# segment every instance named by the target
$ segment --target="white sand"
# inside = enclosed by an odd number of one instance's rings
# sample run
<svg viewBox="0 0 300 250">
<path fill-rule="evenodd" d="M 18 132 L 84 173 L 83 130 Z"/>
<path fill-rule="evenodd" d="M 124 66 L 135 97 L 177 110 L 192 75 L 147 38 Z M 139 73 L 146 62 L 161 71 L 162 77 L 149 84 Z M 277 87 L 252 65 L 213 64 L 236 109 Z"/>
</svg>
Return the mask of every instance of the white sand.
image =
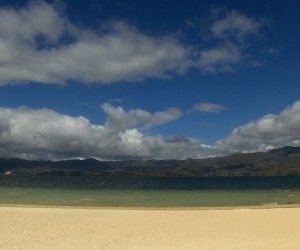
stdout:
<svg viewBox="0 0 300 250">
<path fill-rule="evenodd" d="M 267 250 L 286 249 L 291 250 L 300 248 L 300 208 L 252 209 L 220 210 L 125 210 L 50 208 L 0 207 L 0 249 L 8 250 L 13 249 L 28 249 L 32 250 L 39 249 L 73 249 L 115 249 L 119 250 L 128 249 L 173 249 L 205 249 L 223 250 L 230 249 L 244 249 Z"/>
</svg>

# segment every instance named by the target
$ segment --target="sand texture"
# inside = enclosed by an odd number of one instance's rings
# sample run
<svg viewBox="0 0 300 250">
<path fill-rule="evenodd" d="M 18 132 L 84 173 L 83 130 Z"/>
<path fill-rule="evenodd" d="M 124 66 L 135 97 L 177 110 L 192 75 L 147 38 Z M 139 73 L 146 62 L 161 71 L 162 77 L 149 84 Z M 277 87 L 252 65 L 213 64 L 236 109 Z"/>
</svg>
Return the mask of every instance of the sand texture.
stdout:
<svg viewBox="0 0 300 250">
<path fill-rule="evenodd" d="M 13 249 L 53 249 L 57 250 L 62 249 L 118 249 L 153 249 L 157 250 L 162 249 L 212 249 L 216 250 L 237 249 L 273 250 L 280 249 L 300 249 L 300 208 L 252 209 L 218 210 L 161 210 L 91 209 L 45 208 L 0 207 L 0 249 L 8 250 Z"/>
</svg>

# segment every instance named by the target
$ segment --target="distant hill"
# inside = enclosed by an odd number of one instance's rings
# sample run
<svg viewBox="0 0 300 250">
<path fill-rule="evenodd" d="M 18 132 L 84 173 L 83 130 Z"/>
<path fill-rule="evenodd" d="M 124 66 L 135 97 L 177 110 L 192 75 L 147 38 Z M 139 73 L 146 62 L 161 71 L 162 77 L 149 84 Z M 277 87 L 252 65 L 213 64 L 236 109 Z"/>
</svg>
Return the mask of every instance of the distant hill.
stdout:
<svg viewBox="0 0 300 250">
<path fill-rule="evenodd" d="M 76 160 L 52 161 L 31 161 L 20 159 L 0 159 L 0 174 L 5 175 L 98 175 L 130 175 L 153 176 L 201 176 L 205 177 L 212 176 L 300 176 L 300 147 L 294 147 L 288 146 L 282 148 L 276 149 L 263 153 L 262 152 L 243 154 L 234 154 L 229 156 L 204 159 L 170 160 L 154 160 L 114 161 L 99 161 L 94 159 Z"/>
<path fill-rule="evenodd" d="M 283 154 L 285 155 L 296 154 L 300 153 L 300 147 L 285 146 L 285 147 L 277 149 L 271 150 L 270 153 Z"/>
</svg>

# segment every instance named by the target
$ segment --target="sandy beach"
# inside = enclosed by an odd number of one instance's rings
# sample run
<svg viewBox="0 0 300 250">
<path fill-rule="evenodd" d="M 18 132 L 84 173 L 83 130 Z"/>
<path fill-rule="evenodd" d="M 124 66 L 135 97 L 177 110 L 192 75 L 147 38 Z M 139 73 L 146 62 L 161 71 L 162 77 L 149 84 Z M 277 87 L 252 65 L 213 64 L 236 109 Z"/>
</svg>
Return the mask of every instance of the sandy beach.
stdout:
<svg viewBox="0 0 300 250">
<path fill-rule="evenodd" d="M 162 210 L 97 209 L 87 208 L 44 208 L 22 207 L 0 207 L 0 248 L 5 250 L 14 249 L 133 249 L 223 249 L 273 249 L 300 249 L 300 208 L 246 209 L 236 209 Z"/>
</svg>

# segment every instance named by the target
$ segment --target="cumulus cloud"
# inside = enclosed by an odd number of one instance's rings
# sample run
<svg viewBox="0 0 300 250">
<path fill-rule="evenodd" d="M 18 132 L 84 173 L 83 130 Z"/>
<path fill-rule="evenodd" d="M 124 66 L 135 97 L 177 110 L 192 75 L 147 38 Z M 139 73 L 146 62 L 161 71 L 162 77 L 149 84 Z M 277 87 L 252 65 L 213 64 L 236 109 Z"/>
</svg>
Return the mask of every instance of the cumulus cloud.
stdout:
<svg viewBox="0 0 300 250">
<path fill-rule="evenodd" d="M 228 137 L 223 140 L 218 141 L 216 144 L 215 149 L 224 154 L 239 152 L 246 152 L 265 151 L 270 149 L 289 145 L 296 146 L 300 146 L 300 101 L 297 101 L 291 106 L 287 108 L 277 115 L 271 114 L 264 116 L 257 120 L 235 129 L 232 132 Z"/>
<path fill-rule="evenodd" d="M 180 42 L 179 38 L 173 35 L 150 36 L 142 32 L 132 25 L 122 21 L 112 21 L 105 23 L 96 30 L 75 26 L 64 13 L 46 2 L 37 1 L 29 3 L 25 8 L 0 8 L 0 85 L 31 82 L 63 84 L 69 80 L 75 80 L 86 83 L 100 83 L 107 84 L 120 81 L 141 81 L 148 78 L 163 78 L 168 79 L 177 74 L 184 74 L 190 67 L 196 67 L 204 73 L 213 73 L 233 71 L 235 66 L 244 61 L 244 53 L 241 44 L 245 44 L 246 37 L 258 33 L 260 26 L 260 22 L 237 12 L 233 11 L 224 16 L 215 18 L 210 28 L 210 37 L 218 42 L 216 47 L 205 47 L 201 50 Z"/>
<path fill-rule="evenodd" d="M 16 109 L 12 109 L 0 108 L 0 119 L 1 123 L 0 128 L 0 151 L 2 157 L 40 158 L 49 158 L 49 159 L 61 156 L 71 157 L 77 154 L 80 158 L 88 150 L 92 150 L 91 154 L 93 154 L 95 145 L 95 139 L 89 141 L 88 138 L 98 138 L 103 128 L 102 126 L 91 125 L 89 121 L 83 117 L 78 117 L 76 118 L 60 114 L 48 109 L 35 110 L 23 107 Z"/>
<path fill-rule="evenodd" d="M 168 140 L 161 136 L 149 136 L 145 134 L 137 127 L 140 126 L 149 128 L 155 126 L 165 123 L 180 117 L 180 111 L 173 109 L 151 114 L 143 110 L 132 110 L 126 111 L 121 107 L 114 107 L 108 104 L 102 106 L 107 115 L 107 122 L 103 125 L 92 124 L 89 120 L 84 117 L 75 117 L 64 115 L 48 109 L 38 109 L 38 110 L 22 107 L 16 109 L 0 108 L 0 157 L 18 157 L 28 159 L 54 159 L 83 158 L 94 157 L 100 159 L 109 159 L 113 160 L 130 159 L 149 159 L 153 158 L 160 159 L 171 158 L 182 159 L 190 157 L 197 158 L 202 157 L 207 150 L 198 139 L 181 137 L 181 140 Z"/>
<path fill-rule="evenodd" d="M 188 58 L 189 48 L 183 46 L 177 39 L 170 36 L 153 37 L 145 35 L 129 24 L 120 21 L 107 23 L 102 28 L 102 33 L 77 27 L 68 21 L 57 9 L 45 2 L 33 2 L 24 9 L 0 9 L 0 84 L 4 84 L 31 81 L 43 83 L 63 83 L 71 79 L 89 83 L 94 82 L 109 83 L 123 80 L 130 81 L 139 81 L 149 77 L 168 77 L 169 73 L 178 74 L 183 73 L 190 63 Z"/>
<path fill-rule="evenodd" d="M 107 115 L 107 120 L 103 125 L 93 124 L 85 117 L 74 117 L 61 114 L 49 109 L 33 109 L 22 107 L 16 109 L 0 108 L 0 157 L 18 157 L 28 159 L 52 159 L 84 158 L 93 157 L 104 160 L 145 159 L 171 159 L 202 158 L 226 155 L 239 152 L 249 152 L 264 151 L 287 145 L 300 146 L 300 100 L 277 115 L 266 115 L 257 120 L 237 128 L 225 139 L 217 141 L 215 145 L 205 145 L 198 139 L 179 135 L 168 138 L 158 135 L 150 136 L 142 132 L 146 129 L 163 124 L 180 117 L 179 113 L 169 110 L 153 113 L 142 110 L 134 109 L 126 111 L 121 107 L 115 107 L 105 103 L 102 107 Z"/>
<path fill-rule="evenodd" d="M 198 103 L 194 105 L 191 111 L 193 112 L 208 113 L 221 113 L 221 112 L 226 110 L 227 109 L 223 106 L 218 104 L 208 103 Z"/>
</svg>

